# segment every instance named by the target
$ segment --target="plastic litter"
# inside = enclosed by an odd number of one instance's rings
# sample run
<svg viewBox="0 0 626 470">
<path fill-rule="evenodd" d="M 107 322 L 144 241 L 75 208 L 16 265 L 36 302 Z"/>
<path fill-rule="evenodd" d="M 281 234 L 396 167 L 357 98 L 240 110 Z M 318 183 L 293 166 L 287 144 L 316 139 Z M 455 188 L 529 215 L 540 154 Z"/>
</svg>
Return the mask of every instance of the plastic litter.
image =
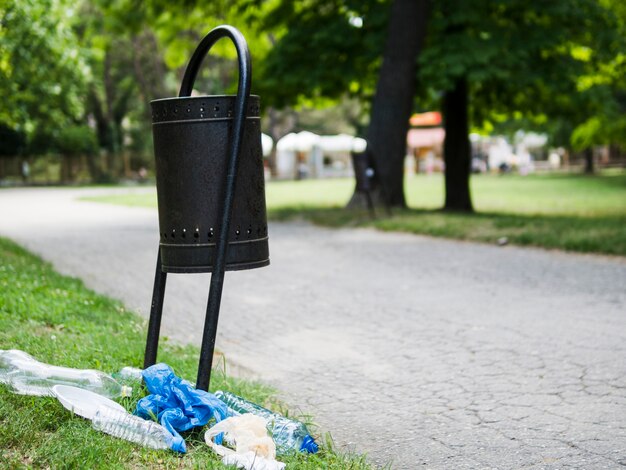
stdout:
<svg viewBox="0 0 626 470">
<path fill-rule="evenodd" d="M 256 455 L 251 451 L 241 454 L 235 453 L 227 455 L 222 458 L 222 463 L 226 465 L 234 465 L 238 468 L 248 470 L 283 470 L 286 464 L 275 460 L 269 460 Z"/>
<path fill-rule="evenodd" d="M 123 368 L 117 373 L 113 374 L 113 377 L 117 379 L 132 380 L 139 382 L 143 381 L 143 369 L 128 366 Z"/>
<path fill-rule="evenodd" d="M 264 419 L 267 424 L 267 429 L 275 441 L 278 454 L 284 454 L 293 449 L 310 453 L 315 453 L 319 450 L 317 445 L 304 424 L 298 421 L 290 419 L 246 400 L 229 392 L 220 391 L 216 391 L 215 395 L 227 405 L 230 411 L 234 414 L 239 414 L 250 413 Z"/>
<path fill-rule="evenodd" d="M 259 470 L 282 470 L 286 465 L 275 460 L 276 447 L 274 442 L 267 432 L 265 419 L 249 413 L 244 415 L 230 417 L 216 424 L 205 433 L 205 442 L 219 455 L 223 457 L 222 462 L 227 465 L 235 465 L 240 468 Z M 225 432 L 224 439 L 230 446 L 235 446 L 234 450 L 212 441 L 221 434 Z"/>
<path fill-rule="evenodd" d="M 212 419 L 219 422 L 228 417 L 230 412 L 224 403 L 211 393 L 195 389 L 192 384 L 176 376 L 168 365 L 161 363 L 147 368 L 143 372 L 143 376 L 146 386 L 151 394 L 141 399 L 137 404 L 135 414 L 146 419 L 156 416 L 161 424 L 171 433 L 180 440 L 180 451 L 185 452 L 186 448 L 183 440 L 179 433 L 195 427 L 205 425 Z"/>
<path fill-rule="evenodd" d="M 106 397 L 111 398 L 131 395 L 132 388 L 121 385 L 110 376 L 100 371 L 89 369 L 77 369 L 50 365 L 39 361 L 25 352 L 18 350 L 0 350 L 0 382 L 8 385 L 15 393 L 27 395 L 46 396 L 55 396 L 51 388 L 55 385 L 68 385 L 92 391 Z"/>
<path fill-rule="evenodd" d="M 162 426 L 154 421 L 146 420 L 130 414 L 124 410 L 122 411 L 105 406 L 100 406 L 97 410 L 92 421 L 92 425 L 95 429 L 125 440 L 139 444 L 143 446 L 155 449 L 171 449 L 184 453 L 184 449 L 181 450 L 181 442 L 185 446 L 181 438 L 178 439 L 170 433 Z"/>
<path fill-rule="evenodd" d="M 233 451 L 221 445 L 214 443 L 212 439 L 225 432 L 224 440 L 230 445 L 235 447 L 234 452 L 243 453 L 251 451 L 260 456 L 267 458 L 274 459 L 276 455 L 276 447 L 274 442 L 269 436 L 267 432 L 265 419 L 251 414 L 230 417 L 216 424 L 205 433 L 205 442 L 220 455 L 226 455 L 232 453 Z"/>
<path fill-rule="evenodd" d="M 130 414 L 119 404 L 107 398 L 90 391 L 66 385 L 55 385 L 52 389 L 55 395 L 65 408 L 76 414 L 92 421 L 92 425 L 95 429 L 117 437 L 155 449 L 171 449 L 179 451 L 180 442 L 163 427 L 155 422 L 146 420 Z"/>
<path fill-rule="evenodd" d="M 71 386 L 63 385 L 56 385 L 51 388 L 54 394 L 64 407 L 75 414 L 90 420 L 92 420 L 100 407 L 108 407 L 114 410 L 126 413 L 126 410 L 121 405 L 114 401 L 90 391 Z"/>
</svg>

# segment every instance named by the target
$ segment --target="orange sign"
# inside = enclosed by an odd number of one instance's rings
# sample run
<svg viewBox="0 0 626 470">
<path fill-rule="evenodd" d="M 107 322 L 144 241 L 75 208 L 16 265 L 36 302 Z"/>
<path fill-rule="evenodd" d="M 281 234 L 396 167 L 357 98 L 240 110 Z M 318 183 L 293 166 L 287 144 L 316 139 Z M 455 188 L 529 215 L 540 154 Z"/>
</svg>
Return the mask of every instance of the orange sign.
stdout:
<svg viewBox="0 0 626 470">
<path fill-rule="evenodd" d="M 411 116 L 410 121 L 410 125 L 414 127 L 427 126 L 436 126 L 441 125 L 442 121 L 442 117 L 440 112 L 428 112 L 424 113 L 417 113 Z"/>
</svg>

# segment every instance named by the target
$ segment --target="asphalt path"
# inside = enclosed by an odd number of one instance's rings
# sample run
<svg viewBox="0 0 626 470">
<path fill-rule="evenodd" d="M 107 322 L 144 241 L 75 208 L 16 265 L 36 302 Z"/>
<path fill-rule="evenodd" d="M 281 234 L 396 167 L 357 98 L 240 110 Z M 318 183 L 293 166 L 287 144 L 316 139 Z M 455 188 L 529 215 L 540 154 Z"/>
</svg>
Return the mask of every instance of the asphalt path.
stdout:
<svg viewBox="0 0 626 470">
<path fill-rule="evenodd" d="M 267 268 L 227 273 L 216 347 L 226 355 L 228 367 L 277 387 L 288 404 L 314 416 L 322 431 L 330 431 L 338 448 L 367 454 L 373 464 L 401 469 L 619 468 L 626 465 L 626 263 L 624 259 L 512 247 L 501 247 L 361 229 L 323 229 L 303 223 L 269 223 L 271 265 Z M 119 299 L 145 317 L 149 309 L 158 242 L 157 211 L 79 201 L 81 196 L 119 191 L 112 189 L 40 189 L 0 189 L 0 232 L 52 262 L 58 271 L 82 278 L 88 287 Z M 200 344 L 209 279 L 208 275 L 169 275 L 161 334 L 181 343 Z"/>
</svg>

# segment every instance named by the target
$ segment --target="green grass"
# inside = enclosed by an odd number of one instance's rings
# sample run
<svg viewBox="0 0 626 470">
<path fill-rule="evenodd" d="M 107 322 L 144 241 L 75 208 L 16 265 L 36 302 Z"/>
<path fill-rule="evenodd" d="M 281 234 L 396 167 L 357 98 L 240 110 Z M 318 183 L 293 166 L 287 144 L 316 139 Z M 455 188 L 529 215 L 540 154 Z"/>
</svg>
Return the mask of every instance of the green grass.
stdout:
<svg viewBox="0 0 626 470">
<path fill-rule="evenodd" d="M 145 337 L 145 322 L 125 309 L 120 303 L 86 289 L 81 281 L 57 274 L 50 266 L 6 239 L 0 238 L 0 349 L 22 349 L 46 363 L 79 368 L 93 368 L 113 373 L 126 365 L 141 367 Z M 93 430 L 89 422 L 70 413 L 54 398 L 13 395 L 4 385 L 0 385 L 0 468 L 225 468 L 203 442 L 203 430 L 185 433 L 189 453 L 181 456 L 169 451 L 148 450 Z M 362 456 L 343 456 L 333 451 L 330 439 L 327 435 L 317 455 L 293 454 L 280 459 L 288 464 L 288 468 L 308 469 L 329 468 L 369 468 Z M 226 389 L 288 414 L 284 406 L 273 399 L 273 391 L 260 383 L 231 378 L 225 372 L 226 366 L 222 363 L 212 375 L 211 389 Z M 178 375 L 192 380 L 195 375 L 199 355 L 197 348 L 176 346 L 162 337 L 158 360 L 169 363 Z M 145 391 L 135 383 L 133 396 L 120 400 L 130 412 Z"/>
<path fill-rule="evenodd" d="M 406 194 L 410 209 L 393 211 L 391 217 L 381 212 L 374 221 L 363 211 L 346 211 L 340 204 L 330 207 L 321 205 L 317 207 L 279 205 L 272 207 L 272 202 L 268 202 L 271 217 L 281 220 L 305 218 L 318 224 L 334 226 L 369 226 L 384 230 L 405 232 L 457 239 L 494 243 L 503 238 L 516 245 L 550 248 L 581 252 L 626 255 L 626 172 L 594 176 L 572 175 L 495 176 L 483 175 L 472 177 L 471 188 L 476 214 L 448 213 L 436 210 L 443 206 L 444 194 L 443 180 L 440 175 L 422 176 L 407 179 Z M 349 195 L 342 200 L 347 201 Z"/>
<path fill-rule="evenodd" d="M 383 230 L 400 231 L 442 237 L 493 243 L 504 237 L 509 243 L 584 252 L 626 255 L 626 172 L 618 171 L 593 176 L 562 174 L 520 176 L 514 175 L 476 175 L 471 178 L 471 190 L 476 213 L 471 215 L 440 212 L 444 199 L 443 175 L 419 175 L 406 178 L 405 191 L 409 210 L 394 210 L 390 217 L 381 211 L 374 221 L 364 211 L 350 211 L 343 209 L 352 194 L 354 183 L 351 179 L 271 182 L 266 187 L 269 218 L 274 220 L 307 219 L 319 224 L 333 226 L 372 226 Z M 97 201 L 137 206 L 156 207 L 156 194 L 129 194 L 92 198 Z"/>
</svg>

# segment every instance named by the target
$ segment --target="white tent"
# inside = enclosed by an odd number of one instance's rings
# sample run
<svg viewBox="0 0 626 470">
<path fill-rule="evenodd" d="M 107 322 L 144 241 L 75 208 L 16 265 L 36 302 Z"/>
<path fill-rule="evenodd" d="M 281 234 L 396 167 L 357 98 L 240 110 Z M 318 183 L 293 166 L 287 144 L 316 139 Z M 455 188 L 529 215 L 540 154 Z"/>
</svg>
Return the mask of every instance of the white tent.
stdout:
<svg viewBox="0 0 626 470">
<path fill-rule="evenodd" d="M 548 138 L 546 134 L 542 134 L 531 132 L 525 132 L 520 130 L 516 132 L 514 138 L 515 144 L 524 146 L 527 148 L 539 148 L 543 147 L 547 144 Z"/>
<path fill-rule="evenodd" d="M 298 166 L 302 166 L 303 162 L 297 160 L 304 160 L 308 161 L 308 155 L 312 150 L 314 145 L 320 137 L 310 132 L 303 131 L 299 133 L 291 133 L 286 135 L 276 143 L 276 168 L 278 176 L 284 178 L 293 178 L 297 176 Z"/>
<path fill-rule="evenodd" d="M 351 152 L 361 152 L 365 151 L 367 144 L 364 139 L 345 134 L 340 134 L 331 136 L 320 136 L 311 153 L 311 157 L 309 161 L 310 173 L 316 177 L 341 176 L 351 176 L 353 173 L 351 158 Z"/>
<path fill-rule="evenodd" d="M 262 153 L 264 157 L 267 157 L 271 152 L 274 145 L 273 139 L 268 135 L 263 133 L 261 135 Z"/>
<path fill-rule="evenodd" d="M 501 164 L 511 165 L 514 159 L 514 155 L 512 147 L 508 143 L 504 137 L 497 137 L 493 139 L 488 151 L 488 160 L 489 168 L 494 169 L 499 168 Z"/>
<path fill-rule="evenodd" d="M 367 144 L 364 139 L 344 134 L 338 134 L 340 135 L 328 136 L 320 136 L 316 144 L 320 149 L 327 153 L 352 152 L 361 152 L 365 151 Z"/>
<path fill-rule="evenodd" d="M 364 139 L 344 134 L 328 136 L 320 136 L 307 131 L 288 134 L 278 141 L 276 145 L 277 153 L 277 172 L 279 176 L 285 178 L 308 176 L 316 177 L 335 176 L 348 176 L 352 171 L 350 159 L 350 152 L 363 152 L 367 145 Z M 331 165 L 324 165 L 325 161 L 331 160 Z"/>
<path fill-rule="evenodd" d="M 303 131 L 299 133 L 292 133 L 288 134 L 279 140 L 277 144 L 277 152 L 310 152 L 314 145 L 319 140 L 319 136 L 313 133 L 307 131 Z"/>
</svg>

